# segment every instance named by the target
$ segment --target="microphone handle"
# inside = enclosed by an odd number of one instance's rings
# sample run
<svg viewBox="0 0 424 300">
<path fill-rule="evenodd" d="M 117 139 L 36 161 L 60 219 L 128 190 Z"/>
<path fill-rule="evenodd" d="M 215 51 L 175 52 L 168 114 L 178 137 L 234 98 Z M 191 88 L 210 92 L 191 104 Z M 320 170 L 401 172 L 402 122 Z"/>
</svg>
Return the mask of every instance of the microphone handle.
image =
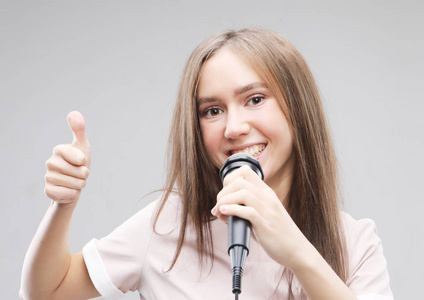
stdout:
<svg viewBox="0 0 424 300">
<path fill-rule="evenodd" d="M 241 246 L 249 252 L 250 241 L 251 229 L 251 223 L 247 220 L 234 216 L 228 216 L 227 220 L 228 222 L 228 252 L 229 254 L 232 247 L 237 246 Z"/>
</svg>

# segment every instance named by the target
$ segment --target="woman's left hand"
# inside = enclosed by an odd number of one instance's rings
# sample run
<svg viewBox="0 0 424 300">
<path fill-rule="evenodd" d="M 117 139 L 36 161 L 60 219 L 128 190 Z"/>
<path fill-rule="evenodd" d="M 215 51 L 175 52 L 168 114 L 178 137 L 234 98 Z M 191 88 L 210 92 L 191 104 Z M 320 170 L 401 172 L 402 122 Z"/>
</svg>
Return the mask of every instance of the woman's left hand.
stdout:
<svg viewBox="0 0 424 300">
<path fill-rule="evenodd" d="M 220 219 L 226 222 L 228 215 L 233 215 L 250 221 L 252 225 L 252 230 L 258 242 L 272 259 L 280 264 L 293 270 L 301 261 L 304 252 L 312 246 L 296 225 L 284 207 L 281 198 L 280 200 L 276 194 L 266 183 L 262 181 L 256 173 L 247 166 L 243 166 L 224 177 L 223 188 L 217 196 L 217 205 L 212 209 L 212 213 Z"/>
</svg>

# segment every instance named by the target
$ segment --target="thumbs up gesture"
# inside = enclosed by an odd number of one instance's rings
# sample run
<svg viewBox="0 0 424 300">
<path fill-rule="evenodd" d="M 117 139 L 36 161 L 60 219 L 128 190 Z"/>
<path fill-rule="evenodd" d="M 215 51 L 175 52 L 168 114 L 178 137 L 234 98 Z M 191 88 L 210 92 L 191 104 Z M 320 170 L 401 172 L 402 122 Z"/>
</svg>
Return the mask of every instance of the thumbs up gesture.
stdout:
<svg viewBox="0 0 424 300">
<path fill-rule="evenodd" d="M 90 146 L 85 133 L 85 121 L 81 113 L 74 111 L 69 113 L 67 119 L 73 134 L 73 140 L 72 144 L 65 144 L 59 145 L 54 148 L 52 157 L 47 160 L 46 164 L 47 170 L 45 178 L 45 192 L 48 197 L 59 203 L 71 203 L 75 202 L 79 199 L 82 189 L 85 187 L 87 178 L 89 174 L 90 160 Z"/>
</svg>

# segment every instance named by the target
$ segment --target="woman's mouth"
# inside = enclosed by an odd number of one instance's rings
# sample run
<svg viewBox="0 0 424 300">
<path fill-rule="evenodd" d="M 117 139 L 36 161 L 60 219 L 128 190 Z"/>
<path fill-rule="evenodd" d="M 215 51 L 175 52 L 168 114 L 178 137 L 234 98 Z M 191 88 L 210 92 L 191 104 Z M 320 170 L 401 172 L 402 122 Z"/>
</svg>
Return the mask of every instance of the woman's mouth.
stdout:
<svg viewBox="0 0 424 300">
<path fill-rule="evenodd" d="M 230 155 L 232 155 L 238 153 L 244 153 L 249 154 L 257 158 L 264 149 L 265 149 L 266 145 L 264 144 L 257 144 L 243 149 L 230 151 Z"/>
</svg>

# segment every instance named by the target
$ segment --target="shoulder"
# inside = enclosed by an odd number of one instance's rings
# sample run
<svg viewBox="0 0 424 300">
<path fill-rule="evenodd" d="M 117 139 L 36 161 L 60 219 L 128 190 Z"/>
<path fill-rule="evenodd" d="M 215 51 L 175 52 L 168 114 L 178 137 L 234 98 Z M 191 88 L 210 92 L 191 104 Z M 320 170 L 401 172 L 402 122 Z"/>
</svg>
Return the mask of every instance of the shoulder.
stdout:
<svg viewBox="0 0 424 300">
<path fill-rule="evenodd" d="M 341 212 L 341 220 L 344 231 L 347 238 L 350 237 L 362 236 L 363 237 L 373 237 L 377 238 L 377 230 L 375 222 L 371 219 L 367 218 L 356 220 L 349 214 L 345 212 Z"/>
<path fill-rule="evenodd" d="M 392 294 L 390 288 L 389 277 L 387 269 L 387 263 L 383 253 L 383 249 L 381 240 L 378 235 L 376 225 L 374 221 L 368 218 L 357 220 L 347 213 L 341 211 L 341 219 L 344 230 L 346 242 L 346 250 L 348 265 L 348 279 L 347 284 L 356 295 L 372 294 L 374 293 L 392 298 Z"/>
<path fill-rule="evenodd" d="M 345 212 L 341 212 L 341 216 L 342 224 L 346 241 L 347 252 L 349 260 L 351 266 L 357 264 L 368 253 L 369 255 L 371 251 L 375 251 L 382 247 L 380 238 L 378 237 L 376 225 L 374 221 L 367 218 L 356 220 L 349 214 Z"/>
</svg>

